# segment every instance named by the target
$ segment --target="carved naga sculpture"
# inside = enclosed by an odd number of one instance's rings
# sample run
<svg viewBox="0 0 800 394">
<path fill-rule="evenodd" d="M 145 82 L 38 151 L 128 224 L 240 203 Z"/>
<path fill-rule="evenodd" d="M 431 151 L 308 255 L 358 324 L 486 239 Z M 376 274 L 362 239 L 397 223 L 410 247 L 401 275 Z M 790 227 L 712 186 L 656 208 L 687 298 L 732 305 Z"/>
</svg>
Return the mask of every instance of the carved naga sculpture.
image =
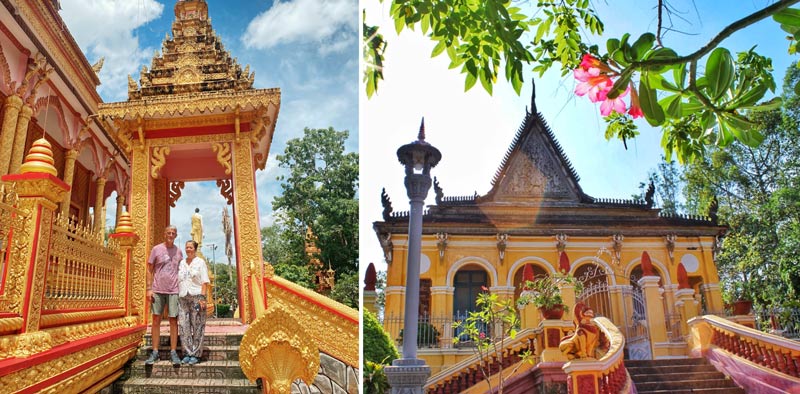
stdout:
<svg viewBox="0 0 800 394">
<path fill-rule="evenodd" d="M 577 303 L 574 308 L 574 319 L 576 326 L 575 332 L 563 338 L 559 345 L 559 350 L 566 356 L 568 360 L 579 359 L 598 359 L 608 348 L 609 342 L 603 333 L 593 321 L 594 313 L 592 309 L 583 303 Z"/>
</svg>

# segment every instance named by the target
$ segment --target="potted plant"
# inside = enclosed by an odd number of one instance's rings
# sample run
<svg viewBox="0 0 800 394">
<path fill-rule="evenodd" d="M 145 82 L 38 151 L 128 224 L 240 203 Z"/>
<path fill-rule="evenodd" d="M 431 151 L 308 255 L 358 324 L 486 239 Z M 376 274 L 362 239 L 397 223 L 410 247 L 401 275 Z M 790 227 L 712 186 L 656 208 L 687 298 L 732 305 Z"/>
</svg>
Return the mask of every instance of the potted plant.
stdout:
<svg viewBox="0 0 800 394">
<path fill-rule="evenodd" d="M 732 295 L 733 301 L 731 306 L 733 315 L 748 315 L 752 310 L 753 301 L 750 289 L 744 281 L 738 281 L 733 284 L 733 293 Z"/>
<path fill-rule="evenodd" d="M 568 275 L 557 275 L 552 277 L 548 276 L 542 276 L 538 277 L 533 280 L 527 280 L 522 284 L 523 290 L 517 302 L 519 309 L 531 304 L 538 308 L 545 319 L 561 319 L 564 313 L 570 309 L 564 304 L 561 295 L 560 285 L 570 284 L 576 287 L 576 293 L 580 293 L 581 284 Z"/>
</svg>

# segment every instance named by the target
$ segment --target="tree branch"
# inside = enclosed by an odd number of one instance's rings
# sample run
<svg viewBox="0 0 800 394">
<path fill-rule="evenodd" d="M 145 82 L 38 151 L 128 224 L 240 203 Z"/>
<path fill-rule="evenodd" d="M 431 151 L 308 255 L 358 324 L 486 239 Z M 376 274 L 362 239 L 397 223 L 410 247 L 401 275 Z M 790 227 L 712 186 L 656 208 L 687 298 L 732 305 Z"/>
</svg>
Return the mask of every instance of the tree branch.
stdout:
<svg viewBox="0 0 800 394">
<path fill-rule="evenodd" d="M 800 0 L 782 0 L 773 4 L 730 24 L 721 31 L 705 45 L 696 51 L 688 55 L 670 59 L 669 58 L 645 60 L 631 63 L 630 67 L 640 69 L 647 67 L 667 66 L 689 62 L 698 60 L 710 52 L 720 44 L 724 40 L 734 33 L 764 19 L 789 7 L 799 2 Z"/>
</svg>

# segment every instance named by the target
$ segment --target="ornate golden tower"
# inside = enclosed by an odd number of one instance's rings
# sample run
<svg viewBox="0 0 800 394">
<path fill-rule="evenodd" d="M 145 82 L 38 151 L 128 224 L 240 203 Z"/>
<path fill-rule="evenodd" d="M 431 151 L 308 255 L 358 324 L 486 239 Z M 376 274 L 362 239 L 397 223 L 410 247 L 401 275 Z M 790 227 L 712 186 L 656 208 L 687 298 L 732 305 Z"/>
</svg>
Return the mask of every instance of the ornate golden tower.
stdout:
<svg viewBox="0 0 800 394">
<path fill-rule="evenodd" d="M 155 52 L 149 69 L 143 65 L 138 82 L 129 76 L 129 101 L 101 105 L 99 112 L 118 143 L 125 148 L 132 166 L 132 183 L 129 209 L 137 232 L 145 239 L 134 251 L 136 263 L 134 269 L 136 306 L 144 318 L 148 315 L 144 301 L 146 255 L 154 245 L 161 242 L 162 229 L 170 223 L 169 209 L 181 195 L 181 191 L 187 181 L 215 181 L 222 195 L 233 208 L 236 260 L 239 266 L 240 311 L 243 322 L 250 322 L 256 314 L 252 307 L 251 275 L 261 279 L 263 267 L 254 172 L 265 167 L 280 105 L 280 89 L 252 89 L 254 75 L 247 66 L 243 69 L 224 47 L 211 25 L 206 0 L 185 0 L 176 2 L 171 37 L 168 33 L 162 45 L 162 53 Z"/>
</svg>

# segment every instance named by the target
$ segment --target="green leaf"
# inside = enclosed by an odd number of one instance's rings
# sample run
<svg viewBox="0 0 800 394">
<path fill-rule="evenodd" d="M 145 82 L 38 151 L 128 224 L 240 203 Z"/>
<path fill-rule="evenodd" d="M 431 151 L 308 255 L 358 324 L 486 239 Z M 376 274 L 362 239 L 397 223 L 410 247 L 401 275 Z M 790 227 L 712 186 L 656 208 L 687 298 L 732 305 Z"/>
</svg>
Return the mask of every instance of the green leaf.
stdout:
<svg viewBox="0 0 800 394">
<path fill-rule="evenodd" d="M 634 60 L 641 60 L 647 52 L 651 49 L 653 44 L 655 41 L 655 35 L 648 32 L 641 35 L 633 44 L 632 49 L 634 56 Z"/>
<path fill-rule="evenodd" d="M 711 98 L 715 100 L 719 99 L 731 86 L 735 77 L 734 63 L 730 52 L 725 48 L 716 48 L 711 54 L 706 64 L 706 70 L 705 77 L 706 77 Z"/>
<path fill-rule="evenodd" d="M 440 40 L 437 44 L 432 51 L 431 56 L 431 57 L 435 57 L 442 53 L 447 47 L 445 42 L 444 40 Z"/>
<path fill-rule="evenodd" d="M 686 63 L 682 63 L 673 69 L 673 78 L 677 85 L 681 89 L 685 89 L 685 84 L 687 73 L 686 67 Z"/>
<path fill-rule="evenodd" d="M 639 98 L 641 107 L 646 119 L 651 126 L 657 126 L 663 124 L 665 117 L 664 111 L 658 103 L 655 90 L 652 90 L 649 86 L 647 78 L 641 78 L 639 86 Z"/>
<path fill-rule="evenodd" d="M 607 47 L 607 51 L 610 55 L 612 53 L 618 49 L 620 45 L 620 41 L 621 40 L 613 38 L 615 39 L 608 39 L 606 43 Z"/>
<path fill-rule="evenodd" d="M 465 92 L 469 90 L 474 86 L 477 81 L 477 79 L 475 75 L 471 73 L 467 73 L 467 75 L 465 81 L 465 86 L 464 90 Z"/>
<path fill-rule="evenodd" d="M 762 99 L 766 93 L 768 89 L 768 85 L 761 83 L 744 92 L 738 97 L 729 103 L 726 107 L 728 109 L 735 109 L 748 107 L 752 106 Z"/>
<path fill-rule="evenodd" d="M 671 118 L 680 118 L 682 115 L 682 96 L 679 94 L 675 94 L 666 97 L 659 101 L 659 105 L 666 110 L 666 114 Z"/>
<path fill-rule="evenodd" d="M 653 72 L 647 72 L 648 77 L 650 86 L 654 89 L 658 90 L 662 90 L 676 92 L 680 92 L 681 90 L 663 77 L 663 75 Z"/>
<path fill-rule="evenodd" d="M 800 9 L 788 8 L 773 15 L 773 19 L 777 22 L 783 25 L 793 26 L 800 27 Z"/>
</svg>

